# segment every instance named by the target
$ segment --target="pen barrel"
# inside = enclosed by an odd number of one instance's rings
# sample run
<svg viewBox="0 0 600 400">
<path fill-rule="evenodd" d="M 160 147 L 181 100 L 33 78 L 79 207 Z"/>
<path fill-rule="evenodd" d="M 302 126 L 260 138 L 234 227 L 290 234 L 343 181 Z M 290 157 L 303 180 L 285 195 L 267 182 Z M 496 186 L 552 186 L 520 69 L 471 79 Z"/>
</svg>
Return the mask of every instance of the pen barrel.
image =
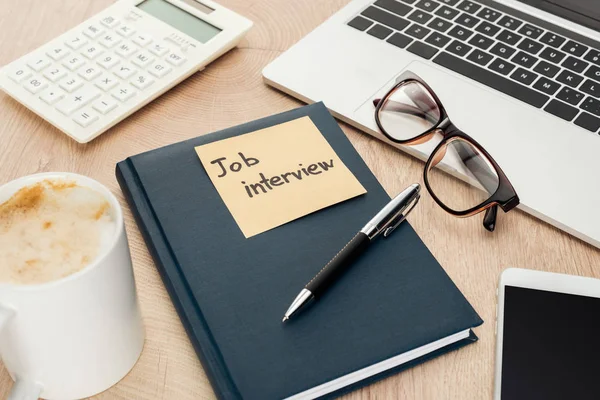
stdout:
<svg viewBox="0 0 600 400">
<path fill-rule="evenodd" d="M 357 258 L 370 244 L 370 240 L 366 234 L 359 232 L 335 255 L 305 287 L 308 290 L 317 298 L 328 289 L 352 264 Z"/>
</svg>

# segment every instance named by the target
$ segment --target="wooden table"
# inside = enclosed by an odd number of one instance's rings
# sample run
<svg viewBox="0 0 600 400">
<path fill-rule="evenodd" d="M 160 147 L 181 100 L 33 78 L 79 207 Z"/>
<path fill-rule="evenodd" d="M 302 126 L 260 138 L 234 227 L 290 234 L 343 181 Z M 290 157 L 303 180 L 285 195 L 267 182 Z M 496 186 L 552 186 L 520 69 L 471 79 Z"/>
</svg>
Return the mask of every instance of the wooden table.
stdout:
<svg viewBox="0 0 600 400">
<path fill-rule="evenodd" d="M 253 20 L 255 25 L 240 46 L 87 145 L 76 143 L 5 94 L 0 94 L 0 184 L 24 175 L 47 171 L 70 171 L 90 176 L 107 185 L 126 205 L 114 175 L 115 164 L 128 156 L 300 106 L 299 102 L 268 87 L 262 82 L 261 71 L 269 62 L 343 6 L 349 0 L 219 0 L 222 4 Z M 493 385 L 495 290 L 500 272 L 511 265 L 600 278 L 600 251 L 519 211 L 500 216 L 498 229 L 492 234 L 483 230 L 480 217 L 461 220 L 447 214 L 426 195 L 409 219 L 426 244 L 486 323 L 476 331 L 480 338 L 478 343 L 441 357 L 348 395 L 345 399 L 490 399 Z M 102 399 L 214 399 L 214 394 L 176 313 L 129 210 L 125 206 L 125 217 L 147 336 L 143 354 L 131 373 L 118 384 L 96 398 Z M 36 1 L 32 0 L 0 0 L 0 65 L 4 65 L 36 48 L 111 4 L 112 0 L 79 1 L 75 0 Z M 342 124 L 343 129 L 390 195 L 396 194 L 409 183 L 420 182 L 423 169 L 422 163 Z M 0 363 L 0 399 L 6 398 L 13 382 Z"/>
</svg>

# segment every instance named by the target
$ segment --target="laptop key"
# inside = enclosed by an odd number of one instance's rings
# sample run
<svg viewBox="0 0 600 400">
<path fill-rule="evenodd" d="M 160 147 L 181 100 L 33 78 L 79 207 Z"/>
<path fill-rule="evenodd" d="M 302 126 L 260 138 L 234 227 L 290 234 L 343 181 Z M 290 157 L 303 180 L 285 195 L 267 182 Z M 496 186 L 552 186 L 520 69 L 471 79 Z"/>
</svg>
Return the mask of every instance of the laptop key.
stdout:
<svg viewBox="0 0 600 400">
<path fill-rule="evenodd" d="M 501 14 L 500 12 L 493 10 L 489 8 L 484 8 L 476 15 L 481 18 L 485 19 L 491 22 L 493 22 L 500 18 Z"/>
<path fill-rule="evenodd" d="M 478 24 L 481 20 L 473 16 L 463 13 L 453 22 L 455 22 L 468 28 L 472 28 Z"/>
<path fill-rule="evenodd" d="M 543 92 L 549 95 L 554 95 L 561 85 L 544 77 L 540 77 L 533 86 L 534 88 Z"/>
<path fill-rule="evenodd" d="M 434 45 L 438 47 L 444 47 L 451 39 L 448 37 L 438 32 L 434 32 L 426 38 L 425 41 L 426 42 L 430 44 Z"/>
<path fill-rule="evenodd" d="M 584 74 L 585 76 L 593 79 L 599 82 L 600 82 L 600 68 L 596 66 L 592 65 Z"/>
<path fill-rule="evenodd" d="M 562 37 L 550 32 L 546 32 L 539 40 L 543 43 L 550 46 L 555 48 L 559 48 L 565 41 L 566 39 Z"/>
<path fill-rule="evenodd" d="M 441 5 L 437 2 L 432 0 L 420 0 L 415 6 L 429 12 L 433 11 Z"/>
<path fill-rule="evenodd" d="M 600 83 L 595 82 L 591 80 L 587 79 L 581 86 L 579 89 L 584 92 L 595 97 L 600 98 Z"/>
<path fill-rule="evenodd" d="M 501 21 L 498 21 L 498 25 L 511 30 L 515 30 L 520 26 L 524 23 L 523 22 L 515 19 L 507 15 L 506 15 L 499 20 Z"/>
<path fill-rule="evenodd" d="M 519 42 L 518 48 L 527 52 L 535 55 L 536 54 L 544 47 L 541 43 L 537 42 L 534 41 L 528 38 L 525 38 L 520 44 Z"/>
<path fill-rule="evenodd" d="M 392 36 L 387 39 L 387 43 L 388 42 L 400 48 L 405 48 L 413 39 L 400 33 L 394 33 Z"/>
<path fill-rule="evenodd" d="M 481 35 L 482 34 L 476 34 L 470 41 L 469 39 L 469 44 L 471 44 L 484 50 L 486 50 L 495 42 L 491 39 L 486 37 Z"/>
<path fill-rule="evenodd" d="M 600 65 L 600 52 L 596 50 L 592 49 L 590 49 L 590 51 L 585 55 L 584 59 L 588 61 L 597 65 Z"/>
<path fill-rule="evenodd" d="M 480 50 L 476 49 L 466 58 L 469 60 L 473 62 L 482 66 L 484 66 L 488 64 L 494 57 L 491 55 Z"/>
<path fill-rule="evenodd" d="M 573 41 L 568 41 L 562 48 L 562 50 L 578 57 L 583 55 L 588 49 L 588 47 Z"/>
<path fill-rule="evenodd" d="M 408 4 L 412 4 L 416 2 L 416 0 L 400 0 L 403 2 Z"/>
<path fill-rule="evenodd" d="M 542 60 L 533 68 L 534 71 L 539 73 L 549 78 L 553 78 L 560 70 L 560 68 L 554 65 Z"/>
<path fill-rule="evenodd" d="M 552 49 L 554 48 L 547 47 L 540 53 L 540 57 L 553 63 L 557 64 L 561 61 L 566 57 L 566 54 L 558 50 Z"/>
<path fill-rule="evenodd" d="M 442 6 L 442 7 L 438 9 L 435 13 L 437 15 L 443 18 L 450 20 L 454 19 L 459 13 L 459 11 L 455 9 L 451 8 L 447 6 Z"/>
<path fill-rule="evenodd" d="M 510 45 L 514 45 L 522 39 L 522 36 L 504 29 L 496 38 L 500 41 L 501 41 Z"/>
<path fill-rule="evenodd" d="M 445 49 L 448 51 L 459 56 L 465 56 L 472 48 L 472 47 L 466 44 L 456 40 L 455 40 Z"/>
<path fill-rule="evenodd" d="M 500 30 L 501 29 L 497 26 L 492 24 L 486 21 L 483 21 L 474 29 L 478 32 L 482 33 L 491 37 L 495 36 Z"/>
<path fill-rule="evenodd" d="M 580 73 L 584 71 L 589 65 L 590 64 L 586 62 L 576 58 L 572 56 L 569 56 L 562 64 L 563 67 L 573 71 L 576 72 Z"/>
<path fill-rule="evenodd" d="M 499 91 L 540 109 L 550 98 L 545 95 L 499 75 L 443 51 L 432 61 L 453 71 Z"/>
<path fill-rule="evenodd" d="M 511 74 L 511 78 L 517 81 L 526 85 L 531 85 L 538 77 L 538 75 L 528 70 L 524 69 L 520 67 Z"/>
<path fill-rule="evenodd" d="M 405 30 L 406 34 L 418 39 L 422 39 L 430 33 L 432 31 L 429 29 L 416 24 L 412 24 L 410 27 Z"/>
<path fill-rule="evenodd" d="M 499 58 L 497 58 L 487 67 L 490 68 L 490 69 L 503 75 L 508 75 L 515 67 L 515 65 L 509 62 Z"/>
<path fill-rule="evenodd" d="M 371 28 L 367 31 L 367 34 L 376 37 L 380 39 L 384 39 L 390 35 L 390 34 L 394 31 L 390 29 L 379 24 L 377 24 Z"/>
<path fill-rule="evenodd" d="M 511 61 L 512 61 L 522 66 L 529 68 L 531 68 L 538 60 L 537 58 L 529 54 L 528 54 L 521 51 L 515 55 L 512 59 Z"/>
<path fill-rule="evenodd" d="M 409 13 L 413 9 L 410 7 L 405 5 L 394 0 L 377 0 L 374 4 L 379 7 L 383 8 L 397 15 L 404 16 Z"/>
<path fill-rule="evenodd" d="M 448 32 L 448 35 L 460 40 L 465 41 L 471 36 L 473 35 L 473 32 L 467 29 L 460 26 L 456 25 Z"/>
<path fill-rule="evenodd" d="M 407 49 L 408 51 L 421 57 L 427 59 L 431 59 L 438 51 L 438 49 L 419 41 L 414 41 Z"/>
<path fill-rule="evenodd" d="M 373 24 L 374 23 L 360 16 L 357 16 L 347 24 L 352 27 L 361 31 L 365 30 Z"/>
<path fill-rule="evenodd" d="M 440 32 L 445 32 L 453 25 L 452 23 L 447 21 L 440 18 L 435 18 L 434 20 L 430 22 L 427 26 L 432 28 Z"/>
<path fill-rule="evenodd" d="M 556 80 L 560 82 L 575 88 L 583 81 L 583 77 L 582 77 L 570 71 L 564 70 L 556 77 Z"/>
<path fill-rule="evenodd" d="M 583 93 L 577 91 L 572 88 L 564 87 L 556 94 L 556 98 L 557 98 L 565 102 L 575 106 L 579 104 L 583 99 L 585 97 Z"/>
<path fill-rule="evenodd" d="M 390 13 L 377 8 L 371 6 L 362 12 L 362 16 L 363 15 L 380 23 L 387 26 L 400 31 L 407 27 L 410 23 L 406 20 Z"/>
<path fill-rule="evenodd" d="M 424 25 L 425 24 L 433 17 L 432 15 L 420 10 L 416 10 L 408 16 L 408 20 L 409 19 L 413 21 Z"/>
<path fill-rule="evenodd" d="M 534 39 L 536 39 L 542 35 L 543 31 L 543 29 L 533 26 L 529 24 L 525 24 L 518 32 L 521 34 L 527 37 Z"/>
<path fill-rule="evenodd" d="M 600 119 L 592 115 L 585 112 L 583 112 L 575 119 L 574 123 L 579 126 L 592 132 L 597 132 L 600 128 Z"/>
<path fill-rule="evenodd" d="M 582 103 L 580 107 L 581 109 L 597 116 L 600 116 L 600 101 L 595 99 L 591 97 L 587 97 L 585 101 Z"/>
<path fill-rule="evenodd" d="M 500 57 L 507 59 L 514 54 L 516 50 L 515 49 L 504 44 L 499 42 L 497 42 L 490 50 L 490 52 Z"/>
<path fill-rule="evenodd" d="M 471 1 L 465 0 L 456 8 L 458 8 L 463 11 L 473 14 L 478 11 L 481 7 L 482 6 L 478 4 Z"/>
<path fill-rule="evenodd" d="M 544 109 L 545 111 L 565 120 L 570 121 L 579 113 L 579 110 L 576 108 L 557 100 L 551 100 L 548 104 Z"/>
<path fill-rule="evenodd" d="M 446 4 L 450 6 L 452 6 L 456 5 L 459 1 L 460 0 L 441 0 L 441 2 Z"/>
</svg>

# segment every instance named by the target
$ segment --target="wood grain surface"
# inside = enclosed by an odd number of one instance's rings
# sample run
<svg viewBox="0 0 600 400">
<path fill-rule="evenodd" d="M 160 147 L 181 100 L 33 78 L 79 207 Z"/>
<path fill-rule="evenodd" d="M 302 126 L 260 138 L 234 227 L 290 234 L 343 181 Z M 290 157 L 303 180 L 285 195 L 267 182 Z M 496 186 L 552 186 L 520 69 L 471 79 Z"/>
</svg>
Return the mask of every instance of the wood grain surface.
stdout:
<svg viewBox="0 0 600 400">
<path fill-rule="evenodd" d="M 238 47 L 87 145 L 79 145 L 4 93 L 0 94 L 0 184 L 24 175 L 46 171 L 69 171 L 87 175 L 105 184 L 116 194 L 123 205 L 147 337 L 143 354 L 131 373 L 97 399 L 214 399 L 214 394 L 169 298 L 115 179 L 115 164 L 131 155 L 297 107 L 302 104 L 266 86 L 260 72 L 268 63 L 342 7 L 349 0 L 219 0 L 222 4 L 253 20 L 256 24 Z M 495 292 L 499 275 L 506 267 L 517 266 L 600 278 L 600 251 L 519 211 L 500 215 L 497 231 L 491 235 L 482 228 L 481 217 L 458 219 L 447 214 L 426 195 L 409 219 L 428 247 L 485 321 L 476 331 L 481 341 L 345 396 L 347 400 L 386 399 L 490 399 L 493 387 Z M 112 0 L 83 1 L 79 0 L 0 0 L 0 65 L 4 65 L 36 48 L 110 5 Z M 343 129 L 390 195 L 395 195 L 410 183 L 422 181 L 423 163 L 342 124 Z M 0 400 L 7 397 L 12 381 L 0 362 Z"/>
</svg>

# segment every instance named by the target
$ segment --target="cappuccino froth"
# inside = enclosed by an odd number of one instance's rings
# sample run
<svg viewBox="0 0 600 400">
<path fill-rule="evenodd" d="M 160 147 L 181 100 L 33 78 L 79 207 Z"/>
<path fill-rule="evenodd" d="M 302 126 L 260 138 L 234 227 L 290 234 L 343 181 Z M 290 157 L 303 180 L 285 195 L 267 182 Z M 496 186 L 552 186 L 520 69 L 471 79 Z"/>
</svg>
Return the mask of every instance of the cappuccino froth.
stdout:
<svg viewBox="0 0 600 400">
<path fill-rule="evenodd" d="M 57 179 L 43 181 L 21 189 L 7 201 L 0 205 L 0 283 L 24 284 L 38 284 L 60 279 L 80 271 L 91 263 L 110 245 L 115 233 L 116 226 L 110 205 L 103 195 L 87 187 L 78 186 L 75 182 Z"/>
</svg>

